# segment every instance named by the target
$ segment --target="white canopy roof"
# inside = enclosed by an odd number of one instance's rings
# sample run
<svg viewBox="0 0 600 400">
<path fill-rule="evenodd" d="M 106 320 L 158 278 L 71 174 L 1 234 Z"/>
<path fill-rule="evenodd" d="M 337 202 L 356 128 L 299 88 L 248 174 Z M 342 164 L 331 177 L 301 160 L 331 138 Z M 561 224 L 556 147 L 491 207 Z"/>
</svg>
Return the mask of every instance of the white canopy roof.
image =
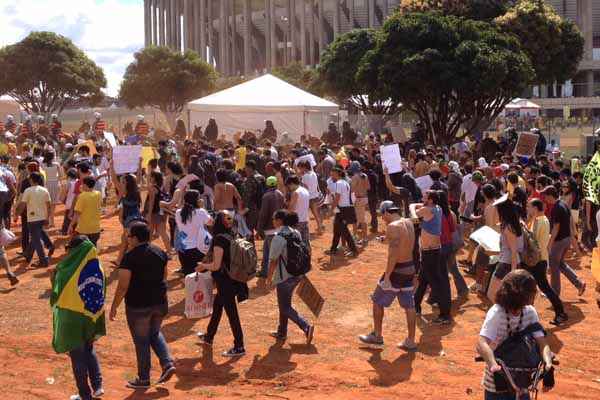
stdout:
<svg viewBox="0 0 600 400">
<path fill-rule="evenodd" d="M 516 98 L 511 101 L 505 108 L 508 109 L 540 109 L 541 107 L 537 104 L 533 102 L 526 99 Z"/>
<path fill-rule="evenodd" d="M 212 112 L 216 111 L 235 112 L 279 112 L 304 111 L 337 112 L 339 108 L 337 104 L 331 102 L 304 91 L 270 74 L 266 74 L 260 77 L 191 102 L 187 106 L 192 111 L 199 111 Z"/>
</svg>

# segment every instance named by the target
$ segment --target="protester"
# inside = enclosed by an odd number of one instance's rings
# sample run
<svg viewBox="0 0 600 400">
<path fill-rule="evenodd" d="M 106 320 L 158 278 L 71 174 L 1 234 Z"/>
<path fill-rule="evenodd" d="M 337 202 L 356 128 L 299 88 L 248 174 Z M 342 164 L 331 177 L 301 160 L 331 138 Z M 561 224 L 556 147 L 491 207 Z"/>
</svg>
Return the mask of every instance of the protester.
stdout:
<svg viewBox="0 0 600 400">
<path fill-rule="evenodd" d="M 119 278 L 109 317 L 111 321 L 115 321 L 119 305 L 125 300 L 127 322 L 134 344 L 136 352 L 138 376 L 127 382 L 127 387 L 134 389 L 144 389 L 150 387 L 151 348 L 159 360 L 162 372 L 156 383 L 164 383 L 171 379 L 175 371 L 174 361 L 171 356 L 166 342 L 161 330 L 161 325 L 164 318 L 168 313 L 167 282 L 168 269 L 166 268 L 168 260 L 167 254 L 159 248 L 150 243 L 150 229 L 146 223 L 137 221 L 130 224 L 127 228 L 128 252 L 124 255 L 119 268 Z"/>
<path fill-rule="evenodd" d="M 71 221 L 69 230 L 70 234 L 85 235 L 96 247 L 101 233 L 101 210 L 102 202 L 100 192 L 94 190 L 96 183 L 95 179 L 91 177 L 83 178 L 82 193 L 77 197 L 77 201 L 74 207 L 74 215 Z"/>
<path fill-rule="evenodd" d="M 200 196 L 198 190 L 189 190 L 185 193 L 183 207 L 176 212 L 177 236 L 175 246 L 178 252 L 179 260 L 182 266 L 180 270 L 177 271 L 185 276 L 195 272 L 198 263 L 202 261 L 208 252 L 211 243 L 211 239 L 210 235 L 207 231 L 207 227 L 213 225 L 213 220 L 207 212 L 202 206 Z"/>
<path fill-rule="evenodd" d="M 288 207 L 288 211 L 296 213 L 298 217 L 299 221 L 297 225 L 297 228 L 301 235 L 303 240 L 310 246 L 309 216 L 310 206 L 310 194 L 308 190 L 300 184 L 300 179 L 296 175 L 290 176 L 286 179 L 286 185 L 290 194 L 290 199 Z"/>
<path fill-rule="evenodd" d="M 344 240 L 348 247 L 348 251 L 344 254 L 347 256 L 356 257 L 358 252 L 354 239 L 350 233 L 347 225 L 356 222 L 356 216 L 354 208 L 351 201 L 351 191 L 350 186 L 345 179 L 345 171 L 339 167 L 332 169 L 331 176 L 333 183 L 333 188 L 332 195 L 333 199 L 332 206 L 335 212 L 332 243 L 330 248 L 325 254 L 332 255 L 337 253 L 340 239 Z"/>
</svg>

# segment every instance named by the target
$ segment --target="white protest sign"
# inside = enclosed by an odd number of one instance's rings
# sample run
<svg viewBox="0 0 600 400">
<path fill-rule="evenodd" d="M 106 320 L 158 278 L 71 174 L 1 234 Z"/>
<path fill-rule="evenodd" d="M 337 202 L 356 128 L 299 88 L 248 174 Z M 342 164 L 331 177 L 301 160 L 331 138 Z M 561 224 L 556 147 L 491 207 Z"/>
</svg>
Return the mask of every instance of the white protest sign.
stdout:
<svg viewBox="0 0 600 400">
<path fill-rule="evenodd" d="M 483 226 L 474 232 L 470 235 L 470 239 L 476 242 L 487 252 L 497 253 L 500 252 L 500 234 L 493 229 L 487 226 Z"/>
<path fill-rule="evenodd" d="M 304 161 L 308 161 L 313 169 L 317 164 L 314 156 L 311 152 L 311 154 L 309 154 L 302 156 L 299 157 L 294 160 L 294 166 L 297 167 L 299 163 L 303 162 Z"/>
<path fill-rule="evenodd" d="M 134 146 L 116 146 L 113 150 L 113 161 L 116 174 L 120 174 L 133 173 L 137 172 L 140 163 L 140 159 L 142 154 L 142 145 L 136 145 Z"/>
<path fill-rule="evenodd" d="M 527 133 L 520 133 L 518 139 L 517 143 L 514 150 L 514 154 L 518 156 L 525 156 L 530 157 L 534 155 L 536 147 L 539 137 L 537 134 Z"/>
<path fill-rule="evenodd" d="M 422 193 L 423 193 L 430 189 L 433 184 L 433 181 L 429 175 L 425 175 L 415 179 L 415 181 L 417 185 L 420 189 Z"/>
<path fill-rule="evenodd" d="M 112 132 L 106 132 L 105 130 L 104 135 L 105 139 L 108 141 L 112 148 L 114 148 L 117 146 L 117 142 L 115 136 Z"/>
<path fill-rule="evenodd" d="M 382 163 L 385 169 L 386 167 L 389 174 L 393 174 L 402 171 L 402 161 L 398 145 L 393 143 L 392 145 L 388 145 L 380 146 L 380 151 Z"/>
</svg>

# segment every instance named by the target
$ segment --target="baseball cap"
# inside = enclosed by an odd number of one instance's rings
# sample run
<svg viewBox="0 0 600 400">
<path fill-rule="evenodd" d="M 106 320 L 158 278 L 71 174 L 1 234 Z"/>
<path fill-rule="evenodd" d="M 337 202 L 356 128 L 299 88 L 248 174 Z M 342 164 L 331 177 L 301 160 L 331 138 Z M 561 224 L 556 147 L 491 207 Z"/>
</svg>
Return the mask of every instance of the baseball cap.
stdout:
<svg viewBox="0 0 600 400">
<path fill-rule="evenodd" d="M 400 209 L 395 205 L 393 201 L 388 200 L 381 202 L 379 209 L 380 214 L 384 215 L 383 214 L 389 211 L 396 211 Z"/>
<path fill-rule="evenodd" d="M 473 171 L 472 178 L 470 178 L 474 181 L 483 181 L 483 176 L 480 171 L 475 171 L 474 173 Z"/>
<path fill-rule="evenodd" d="M 271 176 L 266 179 L 266 186 L 269 187 L 277 187 L 278 180 L 277 179 L 275 176 Z"/>
<path fill-rule="evenodd" d="M 554 196 L 552 197 L 558 198 L 559 196 L 556 187 L 549 185 L 550 186 L 546 186 L 540 193 L 540 194 Z"/>
</svg>

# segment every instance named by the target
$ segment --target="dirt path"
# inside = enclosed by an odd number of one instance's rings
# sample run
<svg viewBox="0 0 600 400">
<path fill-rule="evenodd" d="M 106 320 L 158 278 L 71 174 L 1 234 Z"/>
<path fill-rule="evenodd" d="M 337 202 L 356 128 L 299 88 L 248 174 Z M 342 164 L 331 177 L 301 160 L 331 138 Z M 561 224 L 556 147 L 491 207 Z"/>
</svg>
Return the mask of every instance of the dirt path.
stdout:
<svg viewBox="0 0 600 400">
<path fill-rule="evenodd" d="M 405 334 L 404 315 L 397 306 L 388 310 L 384 324 L 386 347 L 383 351 L 360 350 L 356 336 L 371 330 L 371 305 L 369 296 L 385 265 L 385 247 L 373 240 L 356 260 L 337 259 L 333 268 L 322 269 L 330 259 L 321 254 L 331 241 L 331 227 L 328 232 L 312 241 L 316 259 L 311 278 L 326 299 L 326 305 L 317 324 L 314 346 L 306 346 L 299 330 L 291 324 L 288 344 L 278 344 L 266 334 L 276 326 L 277 314 L 275 294 L 258 292 L 251 283 L 251 300 L 239 307 L 248 355 L 234 362 L 223 358 L 219 354 L 231 346 L 232 338 L 227 320 L 223 318 L 212 352 L 198 346 L 195 333 L 205 328 L 208 320 L 190 321 L 183 316 L 184 301 L 183 280 L 172 274 L 169 280 L 170 313 L 164 324 L 164 331 L 172 353 L 177 360 L 178 374 L 167 384 L 138 394 L 124 387 L 125 381 L 135 375 L 135 354 L 121 307 L 118 321 L 107 324 L 108 334 L 96 344 L 104 378 L 107 399 L 202 399 L 206 398 L 309 399 L 483 399 L 480 384 L 482 365 L 474 363 L 474 345 L 487 307 L 476 295 L 454 309 L 456 324 L 450 327 L 434 327 L 420 322 L 417 334 L 420 352 L 408 354 L 394 346 Z M 55 354 L 51 347 L 51 323 L 48 272 L 42 269 L 25 269 L 15 258 L 17 248 L 13 247 L 8 253 L 22 283 L 15 289 L 10 289 L 4 273 L 0 276 L 0 385 L 3 389 L 1 399 L 66 399 L 76 391 L 67 356 Z M 577 298 L 575 289 L 565 282 L 563 295 L 570 320 L 566 327 L 550 329 L 552 349 L 560 355 L 561 363 L 555 390 L 541 395 L 541 399 L 600 399 L 600 367 L 599 362 L 600 316 L 590 289 L 582 299 Z M 116 218 L 103 221 L 104 231 L 100 240 L 101 261 L 108 274 L 111 270 L 108 263 L 115 258 L 120 235 L 120 227 Z M 569 261 L 592 287 L 589 257 Z M 553 315 L 548 301 L 539 295 L 535 304 L 546 326 Z M 116 285 L 111 273 L 107 301 L 111 303 Z M 424 318 L 431 318 L 431 309 L 424 305 Z M 310 316 L 304 305 L 298 305 L 302 315 Z M 157 362 L 154 358 L 153 379 L 158 376 Z M 172 272 L 179 266 L 173 260 L 168 266 Z M 53 263 L 64 254 L 62 249 L 56 252 Z"/>
</svg>

